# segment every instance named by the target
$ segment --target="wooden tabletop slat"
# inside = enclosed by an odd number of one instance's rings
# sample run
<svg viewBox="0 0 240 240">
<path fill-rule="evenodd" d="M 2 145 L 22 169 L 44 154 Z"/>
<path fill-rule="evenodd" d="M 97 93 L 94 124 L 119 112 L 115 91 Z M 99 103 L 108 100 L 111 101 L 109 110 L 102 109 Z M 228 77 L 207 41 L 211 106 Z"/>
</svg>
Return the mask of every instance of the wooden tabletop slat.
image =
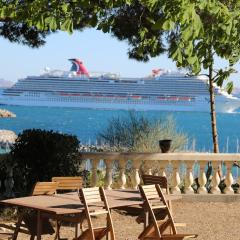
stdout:
<svg viewBox="0 0 240 240">
<path fill-rule="evenodd" d="M 4 200 L 0 201 L 0 204 L 23 207 L 38 210 L 49 213 L 59 215 L 73 214 L 77 214 L 81 213 L 84 209 L 82 204 L 77 193 L 76 192 L 72 193 L 61 194 L 51 195 L 45 195 L 33 196 Z M 138 205 L 142 204 L 142 200 L 140 195 L 138 191 L 132 190 L 105 190 L 109 205 L 110 208 L 114 208 L 127 206 Z M 175 200 L 183 198 L 178 195 L 166 195 L 166 200 Z"/>
</svg>

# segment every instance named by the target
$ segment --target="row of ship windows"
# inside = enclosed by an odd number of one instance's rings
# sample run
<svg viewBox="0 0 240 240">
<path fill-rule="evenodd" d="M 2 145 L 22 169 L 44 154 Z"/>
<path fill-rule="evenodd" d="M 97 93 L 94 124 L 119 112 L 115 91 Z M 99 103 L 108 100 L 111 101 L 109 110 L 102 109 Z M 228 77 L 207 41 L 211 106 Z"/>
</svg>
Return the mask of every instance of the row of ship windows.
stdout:
<svg viewBox="0 0 240 240">
<path fill-rule="evenodd" d="M 167 92 L 170 92 L 178 90 L 183 90 L 186 92 L 188 89 L 184 88 L 176 88 L 174 89 L 170 88 L 166 88 L 156 89 L 156 87 L 154 92 L 153 90 L 155 89 L 147 89 L 149 88 L 141 89 L 136 88 L 132 89 L 128 88 L 128 92 L 138 92 L 142 91 L 144 93 L 151 91 L 151 93 Z M 26 88 L 19 87 L 15 88 L 16 91 L 16 89 L 24 91 L 45 91 L 51 89 L 50 87 L 45 86 L 41 88 L 39 87 L 34 87 L 26 89 Z M 104 88 L 106 89 L 100 88 L 81 88 L 84 89 L 84 92 L 102 92 L 103 90 L 106 91 L 111 91 L 112 93 L 113 89 L 111 88 Z M 54 89 L 54 91 L 61 91 L 65 92 L 69 91 L 78 92 L 80 91 L 75 88 L 57 88 L 59 89 Z M 198 93 L 203 92 L 207 92 L 206 89 L 189 89 L 191 92 L 196 92 Z M 121 92 L 126 92 L 126 90 L 127 89 L 117 88 L 113 90 L 115 91 L 113 92 L 118 92 L 123 91 Z"/>
<path fill-rule="evenodd" d="M 35 88 L 48 88 L 50 87 L 54 89 L 63 88 L 63 89 L 80 88 L 85 88 L 92 89 L 96 88 L 105 89 L 113 89 L 117 88 L 130 89 L 153 89 L 157 88 L 162 89 L 184 89 L 188 88 L 191 89 L 193 88 L 198 89 L 202 89 L 207 90 L 207 89 L 206 85 L 196 86 L 186 85 L 188 86 L 178 85 L 174 85 L 172 86 L 168 84 L 169 85 L 157 86 L 159 85 L 155 85 L 149 86 L 151 85 L 143 86 L 126 86 L 118 85 L 120 86 L 105 85 L 107 86 L 101 85 L 94 85 L 90 86 L 82 85 L 75 86 L 69 85 L 63 86 L 65 85 L 51 85 L 53 84 L 46 85 L 38 84 L 40 85 L 30 84 L 17 84 L 12 88 L 30 88 L 28 87 Z"/>
<path fill-rule="evenodd" d="M 39 84 L 50 85 L 48 84 L 57 85 L 67 85 L 76 86 L 81 85 L 88 86 L 97 85 L 99 84 L 96 82 L 88 82 L 86 83 L 81 81 L 77 82 L 70 83 L 69 81 L 51 81 L 47 82 L 39 81 L 19 81 L 15 84 Z M 188 85 L 187 86 L 192 85 L 190 86 L 197 85 L 207 85 L 207 84 L 201 81 L 191 82 L 189 82 L 185 84 L 183 84 L 179 82 L 168 81 L 164 82 L 160 81 L 159 82 L 155 81 L 151 82 L 147 82 L 149 83 L 145 85 L 153 86 L 160 85 L 167 85 L 172 84 L 182 86 Z M 100 84 L 105 86 L 110 85 L 129 86 L 133 86 L 133 87 L 137 85 L 142 86 L 146 84 L 135 84 L 121 83 L 117 83 L 111 84 L 107 82 L 108 83 L 103 83 L 101 82 Z"/>
<path fill-rule="evenodd" d="M 176 85 L 195 85 L 193 86 L 200 85 L 207 85 L 207 84 L 201 81 L 192 81 L 186 82 L 183 84 L 182 82 L 174 81 L 152 81 L 154 82 L 149 82 L 146 84 L 132 84 L 120 82 L 118 83 L 111 84 L 107 82 L 102 82 L 99 84 L 104 85 L 113 85 L 132 86 L 138 85 L 140 86 L 145 85 L 149 85 L 153 86 L 158 85 L 167 85 L 171 84 Z M 49 85 L 47 84 L 59 85 L 70 85 L 75 86 L 82 85 L 87 86 L 96 85 L 99 83 L 95 82 L 81 82 L 83 81 L 76 82 L 62 81 L 51 81 L 47 82 L 39 81 L 32 81 L 28 80 L 30 81 L 19 81 L 15 84 L 42 84 Z"/>
<path fill-rule="evenodd" d="M 89 99 L 118 99 L 122 98 L 127 99 L 132 99 L 136 98 L 144 101 L 147 100 L 151 99 L 155 99 L 167 101 L 195 101 L 195 98 L 190 96 L 180 96 L 174 95 L 168 96 L 164 95 L 150 96 L 141 96 L 135 95 L 129 96 L 123 95 L 119 95 L 113 96 L 115 95 L 108 96 L 98 95 L 100 96 L 88 95 L 88 96 L 84 98 Z M 77 94 L 79 95 L 63 95 L 60 97 L 64 98 L 77 99 L 81 99 L 85 96 Z M 42 96 L 38 93 L 25 93 L 24 96 L 27 97 L 39 97 Z M 46 94 L 46 96 L 52 96 L 53 94 L 49 93 L 51 94 Z M 12 94 L 8 94 L 6 95 L 10 95 Z M 57 95 L 59 95 L 58 93 Z"/>
<path fill-rule="evenodd" d="M 132 100 L 128 100 L 110 99 L 99 99 L 91 98 L 93 99 L 85 98 L 78 99 L 70 98 L 48 98 L 47 101 L 56 102 L 54 101 L 61 102 L 89 102 L 108 103 L 113 103 L 132 104 L 161 104 L 166 105 L 171 104 L 188 105 L 193 103 L 193 101 L 186 102 L 180 101 L 164 101 L 150 100 L 144 101 Z M 29 98 L 29 100 L 42 101 L 46 101 L 43 99 L 35 99 Z"/>
<path fill-rule="evenodd" d="M 197 78 L 184 78 L 179 77 L 175 78 L 162 78 L 158 80 L 152 79 L 153 80 L 139 79 L 134 80 L 128 79 L 117 80 L 113 81 L 113 79 L 100 80 L 96 78 L 96 80 L 94 79 L 85 80 L 81 79 L 71 79 L 47 78 L 32 78 L 22 79 L 18 81 L 20 82 L 24 82 L 39 81 L 44 82 L 42 81 L 60 82 L 58 83 L 67 82 L 73 84 L 78 82 L 82 82 L 86 84 L 93 83 L 103 82 L 104 83 L 117 83 L 126 84 L 124 83 L 131 84 L 148 83 L 156 82 L 156 83 L 160 82 L 169 83 L 169 81 L 174 82 L 184 83 L 187 82 L 203 82 L 203 81 Z"/>
<path fill-rule="evenodd" d="M 49 82 L 62 84 L 66 83 L 67 84 L 75 84 L 82 83 L 86 85 L 89 84 L 96 84 L 100 82 L 102 83 L 100 84 L 112 84 L 110 83 L 117 84 L 123 84 L 127 85 L 132 84 L 140 84 L 144 82 L 142 81 L 115 81 L 117 82 L 111 81 L 90 81 L 80 81 L 82 80 L 76 81 L 77 80 L 72 81 L 68 79 L 67 80 L 63 79 L 59 80 L 60 79 L 52 79 L 54 80 L 48 79 L 48 81 L 44 81 L 43 79 L 24 79 L 17 82 L 21 83 L 25 83 L 25 82 L 29 83 L 36 82 L 43 83 L 43 82 L 47 83 Z M 143 83 L 148 84 L 159 84 L 163 83 L 165 84 L 174 83 L 178 84 L 193 83 L 205 84 L 206 83 L 202 81 L 197 79 L 191 79 L 183 81 L 179 81 L 178 79 L 162 79 L 158 81 L 154 80 L 146 81 Z"/>
<path fill-rule="evenodd" d="M 102 88 L 114 88 L 118 87 L 127 88 L 143 88 L 141 89 L 150 88 L 154 88 L 158 87 L 163 88 L 163 87 L 178 88 L 187 88 L 185 87 L 191 88 L 195 87 L 196 88 L 202 88 L 207 89 L 207 85 L 203 84 L 196 85 L 196 84 L 181 85 L 176 84 L 170 85 L 169 83 L 167 84 L 149 84 L 145 86 L 141 85 L 134 86 L 132 85 L 124 85 L 120 84 L 116 85 L 102 84 L 99 86 Z M 89 88 L 99 87 L 95 84 L 88 85 L 84 84 L 78 84 L 74 85 L 66 84 L 67 85 L 61 84 L 54 84 L 50 83 L 48 84 L 44 84 L 40 83 L 36 85 L 37 84 L 27 83 L 18 83 L 14 86 L 17 87 L 24 87 L 35 86 L 40 87 L 38 86 L 47 87 L 57 87 L 62 86 L 67 88 L 72 87 L 74 88 L 79 87 L 91 87 Z"/>
<path fill-rule="evenodd" d="M 125 92 L 128 91 L 128 92 L 132 91 L 137 92 L 141 91 L 144 92 L 153 91 L 157 92 L 162 91 L 180 91 L 180 90 L 184 91 L 188 91 L 203 92 L 207 92 L 207 89 L 195 89 L 177 88 L 160 88 L 162 89 L 152 88 L 153 89 L 145 88 L 142 89 L 138 88 L 130 88 L 126 89 L 122 88 L 100 88 L 86 88 L 82 87 L 81 90 L 84 90 L 84 92 L 91 92 L 96 91 L 94 92 L 113 91 L 121 91 Z M 41 87 L 37 86 L 39 87 L 33 87 L 29 88 L 18 87 L 12 90 L 30 91 L 34 91 L 34 90 L 38 92 L 41 91 L 47 91 L 52 90 L 51 86 L 47 87 L 48 86 Z M 70 91 L 79 92 L 80 89 L 77 89 L 72 87 L 67 87 L 69 88 L 54 88 L 54 91 L 59 91 L 66 92 Z"/>
</svg>

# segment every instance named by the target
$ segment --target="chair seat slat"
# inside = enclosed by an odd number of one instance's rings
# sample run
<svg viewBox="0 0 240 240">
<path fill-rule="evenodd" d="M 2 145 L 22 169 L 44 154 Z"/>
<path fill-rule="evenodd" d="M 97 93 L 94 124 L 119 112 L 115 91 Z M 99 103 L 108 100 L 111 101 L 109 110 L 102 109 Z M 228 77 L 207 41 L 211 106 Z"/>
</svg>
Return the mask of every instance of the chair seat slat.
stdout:
<svg viewBox="0 0 240 240">
<path fill-rule="evenodd" d="M 109 212 L 105 210 L 97 210 L 99 211 L 90 212 L 90 215 L 93 216 L 104 214 L 107 214 Z"/>
<path fill-rule="evenodd" d="M 155 205 L 157 206 L 153 206 L 150 208 L 155 209 L 166 209 L 168 207 L 165 205 Z"/>
</svg>

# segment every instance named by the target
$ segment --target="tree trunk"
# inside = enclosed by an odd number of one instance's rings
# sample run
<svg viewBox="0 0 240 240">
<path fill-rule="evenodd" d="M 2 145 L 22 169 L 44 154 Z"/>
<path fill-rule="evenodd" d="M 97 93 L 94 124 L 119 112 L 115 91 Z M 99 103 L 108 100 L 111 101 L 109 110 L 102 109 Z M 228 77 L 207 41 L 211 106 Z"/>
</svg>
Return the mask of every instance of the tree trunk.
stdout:
<svg viewBox="0 0 240 240">
<path fill-rule="evenodd" d="M 212 63 L 210 67 L 209 65 L 209 87 L 210 99 L 211 119 L 212 135 L 213 145 L 213 149 L 214 153 L 219 153 L 218 137 L 217 130 L 217 122 L 216 118 L 215 103 L 215 96 L 213 82 L 213 66 Z"/>
</svg>

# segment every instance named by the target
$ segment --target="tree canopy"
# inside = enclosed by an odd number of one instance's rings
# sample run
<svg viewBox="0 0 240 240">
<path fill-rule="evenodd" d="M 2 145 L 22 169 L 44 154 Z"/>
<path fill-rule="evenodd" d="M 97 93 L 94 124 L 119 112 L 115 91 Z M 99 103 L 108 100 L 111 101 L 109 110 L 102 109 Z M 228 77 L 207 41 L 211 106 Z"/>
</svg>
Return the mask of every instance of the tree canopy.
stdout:
<svg viewBox="0 0 240 240">
<path fill-rule="evenodd" d="M 135 0 L 117 0 L 113 1 L 105 0 L 98 1 L 92 0 L 69 0 L 65 1 L 61 0 L 36 0 L 32 1 L 26 0 L 6 0 L 0 2 L 0 35 L 5 37 L 12 41 L 20 42 L 28 45 L 37 47 L 44 43 L 44 39 L 49 33 L 53 33 L 59 30 L 71 33 L 75 30 L 81 30 L 87 27 L 91 27 L 111 34 L 121 40 L 126 40 L 129 45 L 129 57 L 142 61 L 147 61 L 150 57 L 154 57 L 166 52 L 171 59 L 176 62 L 177 67 L 188 68 L 192 74 L 199 74 L 202 70 L 206 70 L 209 83 L 210 99 L 214 147 L 214 151 L 218 152 L 217 139 L 215 105 L 215 98 L 213 85 L 223 86 L 224 81 L 234 72 L 233 66 L 239 61 L 240 55 L 240 0 Z M 217 56 L 226 60 L 226 68 L 222 69 L 216 69 L 214 64 Z M 231 92 L 233 88 L 233 82 L 228 82 L 226 91 Z"/>
</svg>

